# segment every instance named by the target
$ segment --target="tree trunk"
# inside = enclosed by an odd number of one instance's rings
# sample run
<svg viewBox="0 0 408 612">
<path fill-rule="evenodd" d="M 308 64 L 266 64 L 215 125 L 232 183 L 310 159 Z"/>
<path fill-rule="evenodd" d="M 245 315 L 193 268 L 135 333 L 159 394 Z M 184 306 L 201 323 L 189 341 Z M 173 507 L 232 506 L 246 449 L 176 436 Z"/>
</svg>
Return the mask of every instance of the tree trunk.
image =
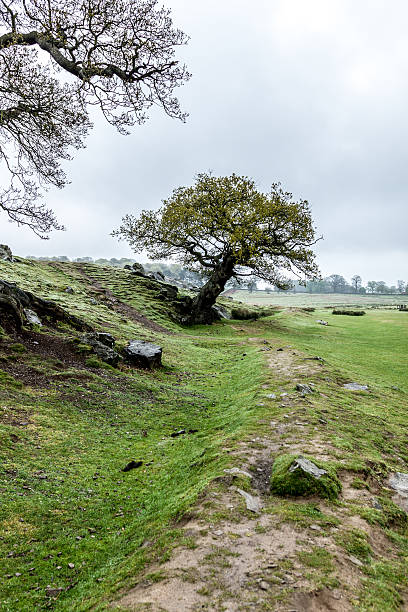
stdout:
<svg viewBox="0 0 408 612">
<path fill-rule="evenodd" d="M 234 268 L 234 261 L 232 257 L 226 256 L 214 270 L 206 283 L 200 290 L 197 296 L 193 299 L 191 311 L 189 318 L 189 323 L 201 323 L 208 324 L 218 320 L 220 316 L 213 307 L 215 305 L 217 297 L 224 291 L 225 285 L 232 276 Z"/>
</svg>

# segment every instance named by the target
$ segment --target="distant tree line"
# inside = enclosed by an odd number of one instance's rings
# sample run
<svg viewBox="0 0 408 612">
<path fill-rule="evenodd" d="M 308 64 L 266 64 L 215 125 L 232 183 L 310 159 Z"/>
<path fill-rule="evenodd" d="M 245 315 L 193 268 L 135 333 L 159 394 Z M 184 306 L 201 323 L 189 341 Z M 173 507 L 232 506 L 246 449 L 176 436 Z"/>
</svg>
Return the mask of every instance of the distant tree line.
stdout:
<svg viewBox="0 0 408 612">
<path fill-rule="evenodd" d="M 396 285 L 389 286 L 383 281 L 368 281 L 364 287 L 361 276 L 357 275 L 353 276 L 349 284 L 344 277 L 338 274 L 333 274 L 328 277 L 321 279 L 317 279 L 309 281 L 304 285 L 294 280 L 292 287 L 289 291 L 309 293 L 331 293 L 354 294 L 408 294 L 408 283 L 402 280 L 398 280 Z M 276 289 L 267 286 L 266 291 L 270 292 Z"/>
</svg>

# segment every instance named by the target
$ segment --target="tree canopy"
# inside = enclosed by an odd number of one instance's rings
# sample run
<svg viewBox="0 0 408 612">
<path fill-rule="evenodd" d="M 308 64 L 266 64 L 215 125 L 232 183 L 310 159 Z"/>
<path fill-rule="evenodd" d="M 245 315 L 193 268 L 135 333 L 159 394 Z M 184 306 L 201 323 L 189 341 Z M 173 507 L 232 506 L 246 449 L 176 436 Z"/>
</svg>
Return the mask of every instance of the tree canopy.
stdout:
<svg viewBox="0 0 408 612">
<path fill-rule="evenodd" d="M 157 7 L 157 0 L 0 0 L 0 164 L 11 176 L 10 184 L 0 192 L 0 207 L 12 221 L 29 226 L 43 238 L 50 230 L 60 228 L 53 212 L 38 201 L 43 189 L 49 186 L 63 187 L 68 181 L 60 163 L 71 157 L 73 150 L 83 146 L 85 137 L 91 126 L 89 106 L 98 106 L 108 122 L 125 134 L 132 125 L 143 123 L 151 106 L 158 105 L 170 116 L 184 120 L 185 116 L 173 91 L 190 77 L 184 65 L 180 65 L 175 58 L 175 48 L 188 42 L 186 35 L 173 27 L 169 10 Z"/>
<path fill-rule="evenodd" d="M 301 278 L 313 278 L 319 275 L 312 247 L 317 241 L 309 204 L 306 200 L 294 201 L 291 193 L 283 191 L 279 183 L 274 183 L 267 194 L 258 191 L 254 181 L 244 176 L 215 177 L 207 173 L 200 173 L 193 186 L 176 188 L 171 197 L 163 202 L 162 207 L 156 211 L 142 211 L 139 217 L 130 214 L 124 217 L 121 227 L 112 233 L 119 238 L 126 240 L 135 252 L 146 251 L 152 259 L 165 259 L 174 258 L 189 269 L 205 275 L 208 279 L 193 304 L 193 319 L 201 319 L 199 313 L 208 313 L 230 278 L 254 275 L 280 288 L 288 288 L 287 272 Z"/>
</svg>

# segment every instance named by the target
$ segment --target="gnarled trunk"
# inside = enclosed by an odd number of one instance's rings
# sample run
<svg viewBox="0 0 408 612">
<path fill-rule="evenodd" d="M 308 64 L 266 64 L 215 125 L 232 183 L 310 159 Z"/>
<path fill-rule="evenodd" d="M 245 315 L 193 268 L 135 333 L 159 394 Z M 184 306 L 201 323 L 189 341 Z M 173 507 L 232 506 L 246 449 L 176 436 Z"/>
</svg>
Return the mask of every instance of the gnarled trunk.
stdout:
<svg viewBox="0 0 408 612">
<path fill-rule="evenodd" d="M 189 323 L 203 323 L 208 324 L 220 318 L 213 306 L 215 305 L 217 297 L 224 291 L 225 285 L 229 279 L 233 276 L 233 272 L 235 263 L 231 256 L 225 256 L 218 266 L 214 269 L 205 285 L 200 290 L 197 296 L 193 299 L 190 319 Z"/>
</svg>

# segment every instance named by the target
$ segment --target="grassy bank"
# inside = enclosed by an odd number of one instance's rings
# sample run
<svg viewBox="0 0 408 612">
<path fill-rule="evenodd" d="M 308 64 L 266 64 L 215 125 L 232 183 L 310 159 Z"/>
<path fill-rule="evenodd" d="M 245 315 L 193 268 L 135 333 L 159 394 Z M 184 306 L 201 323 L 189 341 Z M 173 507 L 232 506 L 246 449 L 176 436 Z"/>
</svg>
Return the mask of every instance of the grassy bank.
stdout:
<svg viewBox="0 0 408 612">
<path fill-rule="evenodd" d="M 364 502 L 344 498 L 328 509 L 333 515 L 327 525 L 340 525 L 335 541 L 340 550 L 355 549 L 363 564 L 359 586 L 352 593 L 358 610 L 403 610 L 401 595 L 407 588 L 408 533 L 406 519 L 394 512 L 385 480 L 390 471 L 408 471 L 407 399 L 408 395 L 407 356 L 408 314 L 395 311 L 370 310 L 364 317 L 333 316 L 325 310 L 308 313 L 288 310 L 255 322 L 224 321 L 212 326 L 184 329 L 176 324 L 170 307 L 149 282 L 130 276 L 126 271 L 89 265 L 21 262 L 11 265 L 0 262 L 0 277 L 17 282 L 24 288 L 53 299 L 100 330 L 112 332 L 121 348 L 131 337 L 152 340 L 163 346 L 163 368 L 150 373 L 125 366 L 115 369 L 78 350 L 78 333 L 64 325 L 33 330 L 20 337 L 0 338 L 0 487 L 2 499 L 0 522 L 0 607 L 5 610 L 70 610 L 106 609 L 119 589 L 132 587 L 150 564 L 166 560 L 174 547 L 196 545 L 177 522 L 229 461 L 227 450 L 255 435 L 269 439 L 286 453 L 301 449 L 306 453 L 318 443 L 338 474 L 351 474 L 357 484 L 373 494 Z M 267 514 L 300 528 L 320 521 L 315 503 L 268 496 L 265 502 Z M 369 541 L 380 532 L 371 532 L 362 543 L 342 523 L 343 517 L 359 517 L 369 529 L 380 529 L 390 551 L 373 552 Z M 293 390 L 299 371 L 305 382 L 313 382 L 314 392 L 303 399 Z M 352 381 L 369 385 L 369 391 L 353 393 L 343 389 L 343 383 Z M 285 369 L 272 359 L 275 354 L 296 362 Z M 295 553 L 307 568 L 313 552 Z M 131 460 L 143 462 L 137 469 L 121 471 Z M 330 563 L 334 573 L 337 558 L 323 550 Z M 383 500 L 380 510 L 371 504 L 374 495 Z M 319 577 L 316 585 L 339 583 Z M 315 323 L 318 318 L 327 319 L 328 327 Z M 280 590 L 271 606 L 284 596 Z M 323 361 L 307 360 L 318 355 Z"/>
</svg>

